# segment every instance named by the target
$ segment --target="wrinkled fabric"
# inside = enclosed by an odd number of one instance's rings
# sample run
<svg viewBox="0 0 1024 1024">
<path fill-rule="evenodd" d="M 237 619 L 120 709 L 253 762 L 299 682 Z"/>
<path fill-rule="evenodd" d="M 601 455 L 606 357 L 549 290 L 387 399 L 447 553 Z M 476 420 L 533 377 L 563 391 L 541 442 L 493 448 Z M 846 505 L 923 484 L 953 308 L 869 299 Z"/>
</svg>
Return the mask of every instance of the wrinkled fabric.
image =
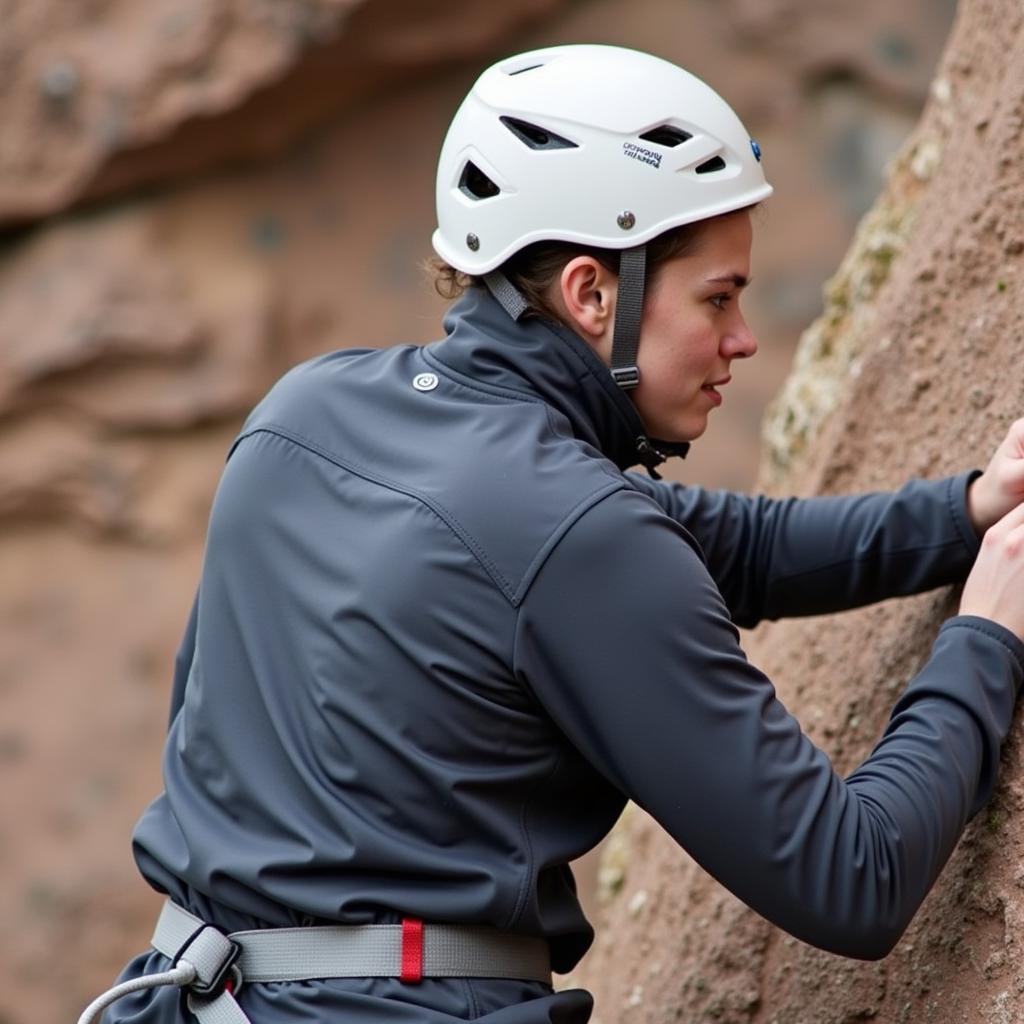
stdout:
<svg viewBox="0 0 1024 1024">
<path fill-rule="evenodd" d="M 447 338 L 430 346 L 333 352 L 295 368 L 256 407 L 232 449 L 213 505 L 198 597 L 178 659 L 161 794 L 144 814 L 133 835 L 136 863 L 151 885 L 224 929 L 421 919 L 491 926 L 548 938 L 556 971 L 570 971 L 593 940 L 567 864 L 600 841 L 630 798 L 648 810 L 693 857 L 759 913 L 807 942 L 854 957 L 883 956 L 900 935 L 950 853 L 965 823 L 990 794 L 1024 666 L 1024 645 L 984 618 L 956 617 L 943 625 L 928 663 L 906 689 L 878 746 L 844 781 L 778 701 L 771 683 L 742 653 L 736 627 L 766 619 L 839 610 L 963 580 L 978 548 L 964 508 L 970 474 L 852 498 L 768 500 L 655 481 L 629 473 L 643 425 L 585 342 L 539 319 L 514 323 L 488 294 L 473 288 L 446 318 Z M 272 1021 L 584 1022 L 591 1012 L 588 995 L 517 982 L 364 980 L 245 986 L 241 1002 L 255 1024 Z M 183 1020 L 175 992 L 124 999 L 108 1020 L 154 1024 Z M 153 952 L 128 965 L 126 977 L 165 962 Z"/>
</svg>

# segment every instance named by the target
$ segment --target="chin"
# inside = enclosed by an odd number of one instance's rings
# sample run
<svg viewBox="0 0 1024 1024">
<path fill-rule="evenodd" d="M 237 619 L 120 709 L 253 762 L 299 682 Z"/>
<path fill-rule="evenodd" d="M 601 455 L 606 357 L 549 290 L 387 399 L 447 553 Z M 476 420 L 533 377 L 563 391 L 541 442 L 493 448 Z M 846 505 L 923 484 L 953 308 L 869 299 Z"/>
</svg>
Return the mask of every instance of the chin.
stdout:
<svg viewBox="0 0 1024 1024">
<path fill-rule="evenodd" d="M 702 423 L 685 426 L 679 425 L 665 433 L 659 434 L 655 431 L 654 435 L 665 441 L 676 443 L 692 442 L 701 437 L 707 431 L 708 423 L 706 419 Z"/>
<path fill-rule="evenodd" d="M 659 423 L 643 418 L 646 432 L 649 437 L 672 443 L 684 443 L 694 441 L 704 434 L 709 424 L 709 417 L 698 412 L 692 416 L 682 416 Z"/>
</svg>

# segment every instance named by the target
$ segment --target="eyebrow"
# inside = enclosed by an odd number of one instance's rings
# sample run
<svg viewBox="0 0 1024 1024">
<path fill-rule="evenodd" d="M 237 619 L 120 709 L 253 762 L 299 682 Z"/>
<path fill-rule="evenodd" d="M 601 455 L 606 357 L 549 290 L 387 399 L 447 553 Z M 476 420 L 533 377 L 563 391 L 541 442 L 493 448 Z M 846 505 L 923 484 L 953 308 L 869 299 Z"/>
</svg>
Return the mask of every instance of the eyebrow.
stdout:
<svg viewBox="0 0 1024 1024">
<path fill-rule="evenodd" d="M 747 287 L 751 283 L 751 279 L 741 274 L 736 273 L 707 279 L 707 283 L 724 283 L 731 284 L 735 287 L 742 289 Z"/>
</svg>

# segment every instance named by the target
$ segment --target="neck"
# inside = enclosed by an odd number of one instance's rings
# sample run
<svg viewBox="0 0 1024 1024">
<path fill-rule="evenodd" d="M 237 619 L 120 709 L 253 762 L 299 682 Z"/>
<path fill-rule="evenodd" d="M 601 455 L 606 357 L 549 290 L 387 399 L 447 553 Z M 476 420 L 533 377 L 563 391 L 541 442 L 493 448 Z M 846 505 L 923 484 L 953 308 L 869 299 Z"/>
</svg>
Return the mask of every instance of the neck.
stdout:
<svg viewBox="0 0 1024 1024">
<path fill-rule="evenodd" d="M 452 369 L 480 383 L 537 396 L 566 417 L 574 435 L 594 447 L 622 469 L 641 463 L 651 470 L 669 454 L 682 454 L 686 449 L 647 439 L 641 419 L 629 397 L 617 387 L 608 369 L 586 342 L 562 324 L 522 315 L 521 296 L 509 285 L 509 293 L 495 297 L 481 287 L 471 288 L 449 311 L 445 319 L 447 338 L 431 347 L 433 354 Z"/>
</svg>

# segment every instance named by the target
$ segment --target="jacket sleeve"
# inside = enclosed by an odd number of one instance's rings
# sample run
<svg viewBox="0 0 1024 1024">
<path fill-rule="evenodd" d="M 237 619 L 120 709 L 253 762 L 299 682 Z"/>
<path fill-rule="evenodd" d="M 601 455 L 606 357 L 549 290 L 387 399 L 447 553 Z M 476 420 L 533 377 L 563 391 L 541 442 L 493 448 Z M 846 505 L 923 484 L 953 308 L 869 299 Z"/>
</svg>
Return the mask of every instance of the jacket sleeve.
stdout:
<svg viewBox="0 0 1024 1024">
<path fill-rule="evenodd" d="M 560 542 L 538 574 L 519 611 L 515 651 L 517 673 L 575 747 L 621 791 L 647 810 L 704 868 L 761 915 L 804 941 L 853 958 L 881 958 L 894 945 L 936 878 L 968 819 L 990 795 L 1024 665 L 1024 644 L 997 624 L 975 617 L 953 617 L 940 629 L 930 660 L 907 687 L 878 746 L 853 774 L 844 781 L 778 700 L 770 681 L 746 659 L 724 602 L 703 563 L 680 529 L 638 494 L 622 490 L 589 511 Z"/>
<path fill-rule="evenodd" d="M 971 567 L 980 544 L 967 515 L 966 487 L 979 474 L 975 472 L 937 481 L 913 480 L 897 492 L 838 497 L 771 499 L 648 480 L 637 474 L 626 474 L 634 488 L 654 499 L 662 510 L 694 536 L 706 557 L 708 567 L 736 623 L 748 628 L 763 620 L 839 611 L 964 580 Z"/>
</svg>

